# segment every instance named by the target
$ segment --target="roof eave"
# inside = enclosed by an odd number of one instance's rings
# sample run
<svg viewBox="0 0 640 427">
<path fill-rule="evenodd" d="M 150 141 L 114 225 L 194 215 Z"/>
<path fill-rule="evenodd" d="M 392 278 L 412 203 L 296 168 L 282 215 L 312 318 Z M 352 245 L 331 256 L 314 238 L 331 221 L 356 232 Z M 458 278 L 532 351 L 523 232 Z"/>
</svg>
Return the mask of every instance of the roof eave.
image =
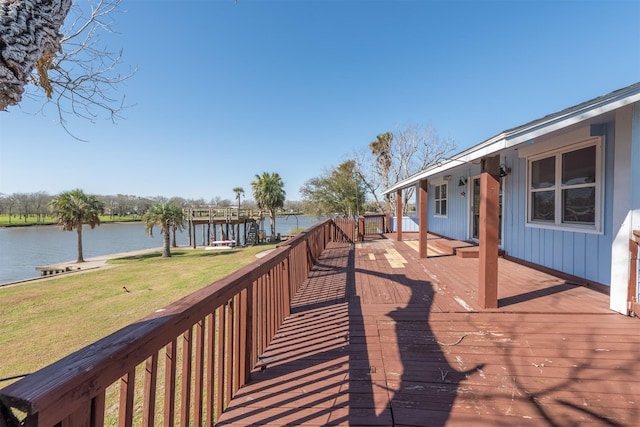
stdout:
<svg viewBox="0 0 640 427">
<path fill-rule="evenodd" d="M 465 164 L 472 163 L 482 158 L 508 148 L 527 142 L 544 135 L 590 119 L 630 104 L 640 101 L 640 82 L 630 86 L 592 100 L 533 121 L 521 126 L 503 132 L 475 146 L 470 148 L 439 164 L 431 167 L 399 182 L 383 191 L 383 195 L 414 185 L 419 181 L 450 170 Z"/>
</svg>

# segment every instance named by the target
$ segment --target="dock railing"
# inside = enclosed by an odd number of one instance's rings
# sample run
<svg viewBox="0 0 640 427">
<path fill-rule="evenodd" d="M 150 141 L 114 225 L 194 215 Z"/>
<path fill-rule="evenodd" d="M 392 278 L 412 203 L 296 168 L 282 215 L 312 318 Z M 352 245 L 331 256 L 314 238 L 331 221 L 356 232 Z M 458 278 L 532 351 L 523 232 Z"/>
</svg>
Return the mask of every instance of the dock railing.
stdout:
<svg viewBox="0 0 640 427">
<path fill-rule="evenodd" d="M 290 310 L 291 298 L 304 282 L 317 259 L 331 241 L 353 242 L 355 238 L 355 224 L 353 220 L 327 219 L 289 240 L 264 257 L 216 282 L 0 390 L 1 426 L 21 425 L 34 426 L 117 425 L 122 426 L 187 425 L 214 425 L 218 416 L 227 406 L 238 389 L 249 380 L 251 371 L 261 363 L 260 357 Z"/>
</svg>

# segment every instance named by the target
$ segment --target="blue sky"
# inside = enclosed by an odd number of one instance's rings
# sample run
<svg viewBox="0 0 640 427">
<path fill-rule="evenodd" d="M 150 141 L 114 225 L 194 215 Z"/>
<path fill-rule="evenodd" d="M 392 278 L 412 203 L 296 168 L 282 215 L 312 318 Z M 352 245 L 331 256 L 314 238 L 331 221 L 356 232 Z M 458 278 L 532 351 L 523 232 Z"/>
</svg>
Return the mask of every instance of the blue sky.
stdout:
<svg viewBox="0 0 640 427">
<path fill-rule="evenodd" d="M 234 200 L 233 187 L 242 186 L 250 199 L 251 182 L 257 173 L 277 172 L 283 177 L 288 200 L 300 200 L 298 191 L 305 181 L 335 166 L 367 146 L 378 134 L 412 124 L 432 126 L 442 137 L 452 137 L 461 151 L 507 129 L 640 81 L 640 1 L 238 1 L 197 1 L 123 0 L 126 13 L 115 15 L 115 33 L 101 37 L 112 50 L 123 49 L 125 65 L 139 68 L 137 73 L 118 90 L 132 106 L 115 125 L 106 117 L 94 123 L 70 120 L 71 130 L 87 143 L 72 138 L 57 123 L 53 109 L 33 116 L 37 106 L 30 99 L 0 114 L 0 193 L 45 191 L 53 194 L 79 187 L 92 194 L 123 194 L 210 199 L 217 196 Z"/>
</svg>

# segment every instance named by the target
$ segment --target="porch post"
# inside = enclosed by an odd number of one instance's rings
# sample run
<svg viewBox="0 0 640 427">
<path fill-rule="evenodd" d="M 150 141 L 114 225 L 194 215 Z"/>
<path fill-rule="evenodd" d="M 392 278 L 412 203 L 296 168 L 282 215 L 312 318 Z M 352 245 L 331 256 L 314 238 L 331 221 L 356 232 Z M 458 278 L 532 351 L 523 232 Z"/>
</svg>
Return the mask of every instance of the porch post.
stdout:
<svg viewBox="0 0 640 427">
<path fill-rule="evenodd" d="M 397 241 L 402 241 L 402 214 L 403 210 L 402 195 L 402 189 L 397 189 L 396 194 L 396 219 L 397 217 L 396 225 Z"/>
<path fill-rule="evenodd" d="M 479 304 L 482 308 L 497 308 L 498 256 L 499 201 L 499 168 L 500 157 L 496 156 L 482 159 L 482 170 L 480 179 L 479 236 L 479 288 L 478 292 Z"/>
<path fill-rule="evenodd" d="M 385 233 L 389 233 L 390 231 L 391 209 L 390 194 L 386 194 L 385 197 L 385 214 L 386 212 L 385 219 Z"/>
<path fill-rule="evenodd" d="M 418 199 L 419 205 L 418 211 L 419 217 L 418 221 L 419 231 L 419 258 L 428 258 L 427 238 L 428 240 L 428 180 L 420 180 L 419 185 Z"/>
</svg>

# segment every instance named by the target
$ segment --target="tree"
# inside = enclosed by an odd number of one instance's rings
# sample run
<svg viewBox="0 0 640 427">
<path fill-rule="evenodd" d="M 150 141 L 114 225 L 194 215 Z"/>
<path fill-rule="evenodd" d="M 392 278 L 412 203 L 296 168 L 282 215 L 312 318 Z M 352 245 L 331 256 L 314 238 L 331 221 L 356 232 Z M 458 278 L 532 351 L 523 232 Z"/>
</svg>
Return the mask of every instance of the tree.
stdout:
<svg viewBox="0 0 640 427">
<path fill-rule="evenodd" d="M 241 199 L 241 195 L 244 194 L 244 189 L 241 187 L 236 187 L 232 190 L 235 194 L 236 192 L 236 197 L 238 205 L 238 211 L 237 213 L 238 217 L 237 230 L 238 236 L 237 238 L 239 242 L 240 236 L 240 217 Z M 234 227 L 232 227 L 232 239 L 236 239 L 236 235 L 235 237 L 236 232 Z"/>
<path fill-rule="evenodd" d="M 356 170 L 356 163 L 352 159 L 344 162 L 336 168 L 326 172 L 321 176 L 308 180 L 300 190 L 307 207 L 316 215 L 327 215 L 336 214 L 348 216 L 350 217 L 360 215 L 363 211 L 365 199 L 365 191 L 364 184 Z"/>
<path fill-rule="evenodd" d="M 392 133 L 388 132 L 376 136 L 376 140 L 370 143 L 367 150 L 357 153 L 355 157 L 356 169 L 368 191 L 372 196 L 376 205 L 381 212 L 387 212 L 388 208 L 381 198 L 380 192 L 396 183 L 438 163 L 455 150 L 457 144 L 450 138 L 441 138 L 433 128 L 417 125 L 409 125 Z M 410 187 L 403 192 L 403 207 L 406 213 L 408 202 L 413 196 L 414 188 Z M 389 200 L 395 206 L 394 195 L 390 195 Z"/>
<path fill-rule="evenodd" d="M 32 84 L 31 96 L 44 98 L 43 107 L 47 100 L 52 100 L 56 106 L 60 124 L 70 133 L 65 116 L 75 116 L 93 121 L 101 111 L 108 113 L 114 122 L 124 108 L 123 100 L 112 96 L 111 91 L 133 75 L 135 71 L 122 75 L 117 70 L 122 58 L 122 52 L 111 52 L 101 45 L 99 38 L 101 32 L 112 32 L 112 15 L 118 11 L 122 0 L 88 0 L 84 8 L 71 0 L 0 0 L 0 111 L 20 103 L 25 92 Z"/>
<path fill-rule="evenodd" d="M 235 194 L 236 192 L 236 197 L 238 204 L 238 215 L 240 211 L 241 198 L 241 195 L 244 194 L 244 189 L 241 187 L 236 187 L 232 190 Z"/>
<path fill-rule="evenodd" d="M 24 222 L 27 223 L 29 215 L 31 208 L 31 196 L 27 193 L 14 193 L 14 197 L 17 202 L 20 211 L 20 215 L 24 218 Z"/>
<path fill-rule="evenodd" d="M 36 216 L 36 222 L 40 222 L 44 221 L 44 217 L 46 214 L 46 210 L 47 206 L 51 199 L 50 195 L 47 192 L 39 191 L 31 195 L 34 209 L 34 213 Z"/>
<path fill-rule="evenodd" d="M 17 202 L 16 197 L 15 199 L 15 194 L 11 195 L 2 195 L 4 196 L 0 199 L 2 202 L 3 208 L 3 212 L 7 212 L 9 219 L 9 224 L 11 224 L 12 218 L 12 211 L 15 206 L 16 206 Z"/>
<path fill-rule="evenodd" d="M 162 257 L 171 257 L 170 248 L 170 232 L 174 229 L 174 244 L 175 242 L 175 229 L 184 229 L 184 213 L 183 209 L 172 202 L 160 202 L 151 206 L 143 216 L 142 219 L 146 224 L 146 231 L 148 235 L 153 236 L 153 228 L 157 225 L 159 226 L 163 235 L 163 250 Z"/>
<path fill-rule="evenodd" d="M 76 189 L 71 191 L 65 192 L 53 198 L 49 205 L 53 218 L 61 227 L 63 231 L 71 231 L 76 230 L 77 234 L 77 263 L 84 262 L 82 243 L 82 231 L 84 223 L 89 225 L 92 229 L 101 224 L 99 216 L 104 212 L 104 204 L 96 198 L 96 196 L 85 194 L 81 189 Z"/>
<path fill-rule="evenodd" d="M 263 172 L 263 175 L 255 175 L 255 180 L 251 183 L 253 191 L 253 196 L 257 204 L 259 209 L 266 209 L 269 213 L 271 224 L 271 236 L 276 236 L 275 225 L 276 210 L 283 207 L 286 195 L 284 188 L 284 183 L 278 173 L 273 173 Z"/>
</svg>

